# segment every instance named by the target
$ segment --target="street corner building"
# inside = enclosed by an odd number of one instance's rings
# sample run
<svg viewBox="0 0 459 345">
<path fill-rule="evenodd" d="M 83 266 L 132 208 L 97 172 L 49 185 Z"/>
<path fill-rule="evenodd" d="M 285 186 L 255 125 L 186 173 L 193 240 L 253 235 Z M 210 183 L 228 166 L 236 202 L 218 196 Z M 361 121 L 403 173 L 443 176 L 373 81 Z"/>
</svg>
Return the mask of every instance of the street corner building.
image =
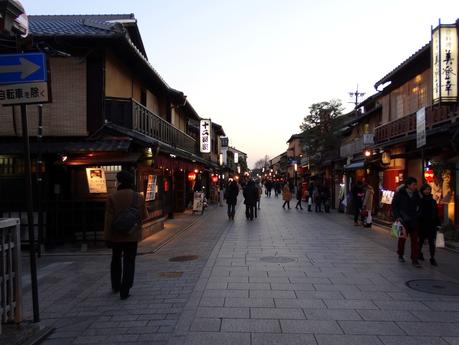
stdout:
<svg viewBox="0 0 459 345">
<path fill-rule="evenodd" d="M 201 118 L 183 93 L 169 86 L 149 63 L 134 14 L 122 15 L 81 15 L 29 16 L 30 38 L 27 52 L 45 52 L 49 73 L 51 102 L 27 106 L 33 168 L 34 224 L 40 243 L 54 244 L 102 239 L 104 213 L 106 196 L 116 189 L 115 174 L 125 168 L 135 173 L 137 190 L 145 196 L 150 217 L 143 226 L 143 238 L 163 228 L 164 219 L 176 212 L 182 212 L 192 204 L 194 192 L 198 184 L 209 197 L 219 169 L 220 138 L 226 134 L 220 125 L 213 124 L 210 139 L 210 153 L 202 154 L 199 149 L 199 123 Z M 23 153 L 20 108 L 15 105 L 0 107 L 0 217 L 20 217 L 24 229 L 27 225 L 25 198 Z M 15 53 L 15 48 L 1 47 L 2 54 Z M 23 239 L 27 241 L 27 234 L 23 231 Z"/>
</svg>

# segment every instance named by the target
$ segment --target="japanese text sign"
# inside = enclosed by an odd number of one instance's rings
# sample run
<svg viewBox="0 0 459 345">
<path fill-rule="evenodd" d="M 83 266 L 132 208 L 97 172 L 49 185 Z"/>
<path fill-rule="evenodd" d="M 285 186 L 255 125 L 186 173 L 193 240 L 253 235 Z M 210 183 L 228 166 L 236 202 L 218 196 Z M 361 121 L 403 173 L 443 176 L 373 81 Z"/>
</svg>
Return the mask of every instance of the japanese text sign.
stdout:
<svg viewBox="0 0 459 345">
<path fill-rule="evenodd" d="M 432 51 L 433 95 L 433 103 L 444 102 L 456 102 L 458 94 L 458 39 L 456 25 L 440 25 L 432 31 Z"/>
<path fill-rule="evenodd" d="M 211 151 L 211 121 L 208 119 L 202 119 L 200 122 L 200 152 L 203 153 L 210 153 Z"/>
</svg>

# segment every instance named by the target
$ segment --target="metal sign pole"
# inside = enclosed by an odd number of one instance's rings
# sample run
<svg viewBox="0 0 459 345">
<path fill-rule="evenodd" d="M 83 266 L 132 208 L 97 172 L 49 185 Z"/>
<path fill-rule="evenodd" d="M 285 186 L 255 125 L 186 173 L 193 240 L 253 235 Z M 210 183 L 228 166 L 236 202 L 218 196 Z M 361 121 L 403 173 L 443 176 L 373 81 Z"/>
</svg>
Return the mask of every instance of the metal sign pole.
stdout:
<svg viewBox="0 0 459 345">
<path fill-rule="evenodd" d="M 28 229 L 30 248 L 30 267 L 33 309 L 33 322 L 40 322 L 39 311 L 38 291 L 37 276 L 37 267 L 35 250 L 34 229 L 33 204 L 32 184 L 31 167 L 30 148 L 28 128 L 27 117 L 27 109 L 25 104 L 21 104 L 21 113 L 22 133 L 24 141 L 24 151 L 25 157 L 24 161 L 25 171 L 25 178 L 27 210 Z"/>
</svg>

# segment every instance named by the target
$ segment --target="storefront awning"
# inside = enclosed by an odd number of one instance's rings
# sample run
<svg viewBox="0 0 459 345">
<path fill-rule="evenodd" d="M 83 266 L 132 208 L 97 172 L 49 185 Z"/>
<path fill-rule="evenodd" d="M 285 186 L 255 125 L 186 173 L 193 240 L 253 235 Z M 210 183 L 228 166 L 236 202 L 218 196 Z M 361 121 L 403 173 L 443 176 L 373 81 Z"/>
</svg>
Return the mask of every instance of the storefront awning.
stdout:
<svg viewBox="0 0 459 345">
<path fill-rule="evenodd" d="M 361 161 L 354 162 L 344 166 L 344 170 L 355 170 L 364 168 L 364 162 L 363 160 Z"/>
<path fill-rule="evenodd" d="M 133 139 L 127 138 L 110 138 L 112 139 L 89 140 L 58 142 L 45 142 L 41 143 L 33 142 L 30 143 L 30 149 L 32 154 L 42 153 L 43 154 L 69 154 L 99 152 L 127 152 Z M 19 155 L 24 153 L 23 142 L 11 142 L 9 143 L 0 143 L 0 155 Z"/>
<path fill-rule="evenodd" d="M 114 165 L 119 165 L 125 163 L 134 163 L 138 161 L 142 155 L 141 153 L 110 153 L 104 154 L 98 153 L 98 154 L 79 156 L 81 157 L 73 157 L 69 158 L 61 164 L 69 166 L 91 166 Z"/>
</svg>

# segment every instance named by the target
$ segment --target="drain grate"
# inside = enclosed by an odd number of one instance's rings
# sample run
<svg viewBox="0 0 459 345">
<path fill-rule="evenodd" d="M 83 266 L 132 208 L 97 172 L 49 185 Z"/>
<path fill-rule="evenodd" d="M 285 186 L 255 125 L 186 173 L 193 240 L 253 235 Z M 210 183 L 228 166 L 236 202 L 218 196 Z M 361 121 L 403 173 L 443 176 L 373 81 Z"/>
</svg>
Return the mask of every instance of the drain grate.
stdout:
<svg viewBox="0 0 459 345">
<path fill-rule="evenodd" d="M 183 272 L 161 272 L 158 274 L 162 277 L 171 278 L 177 278 L 182 276 L 183 274 Z"/>
<path fill-rule="evenodd" d="M 169 259 L 169 261 L 174 262 L 178 262 L 191 261 L 196 260 L 200 257 L 196 255 L 186 255 L 184 256 L 180 256 L 174 257 Z"/>
<path fill-rule="evenodd" d="M 412 280 L 407 282 L 406 285 L 410 288 L 417 291 L 433 294 L 439 295 L 452 296 L 459 296 L 459 283 L 451 282 L 450 281 L 434 280 L 424 279 L 426 280 Z"/>
<path fill-rule="evenodd" d="M 288 263 L 296 261 L 294 258 L 287 257 L 281 256 L 268 256 L 264 257 L 261 257 L 260 260 L 264 262 L 271 263 Z"/>
</svg>

